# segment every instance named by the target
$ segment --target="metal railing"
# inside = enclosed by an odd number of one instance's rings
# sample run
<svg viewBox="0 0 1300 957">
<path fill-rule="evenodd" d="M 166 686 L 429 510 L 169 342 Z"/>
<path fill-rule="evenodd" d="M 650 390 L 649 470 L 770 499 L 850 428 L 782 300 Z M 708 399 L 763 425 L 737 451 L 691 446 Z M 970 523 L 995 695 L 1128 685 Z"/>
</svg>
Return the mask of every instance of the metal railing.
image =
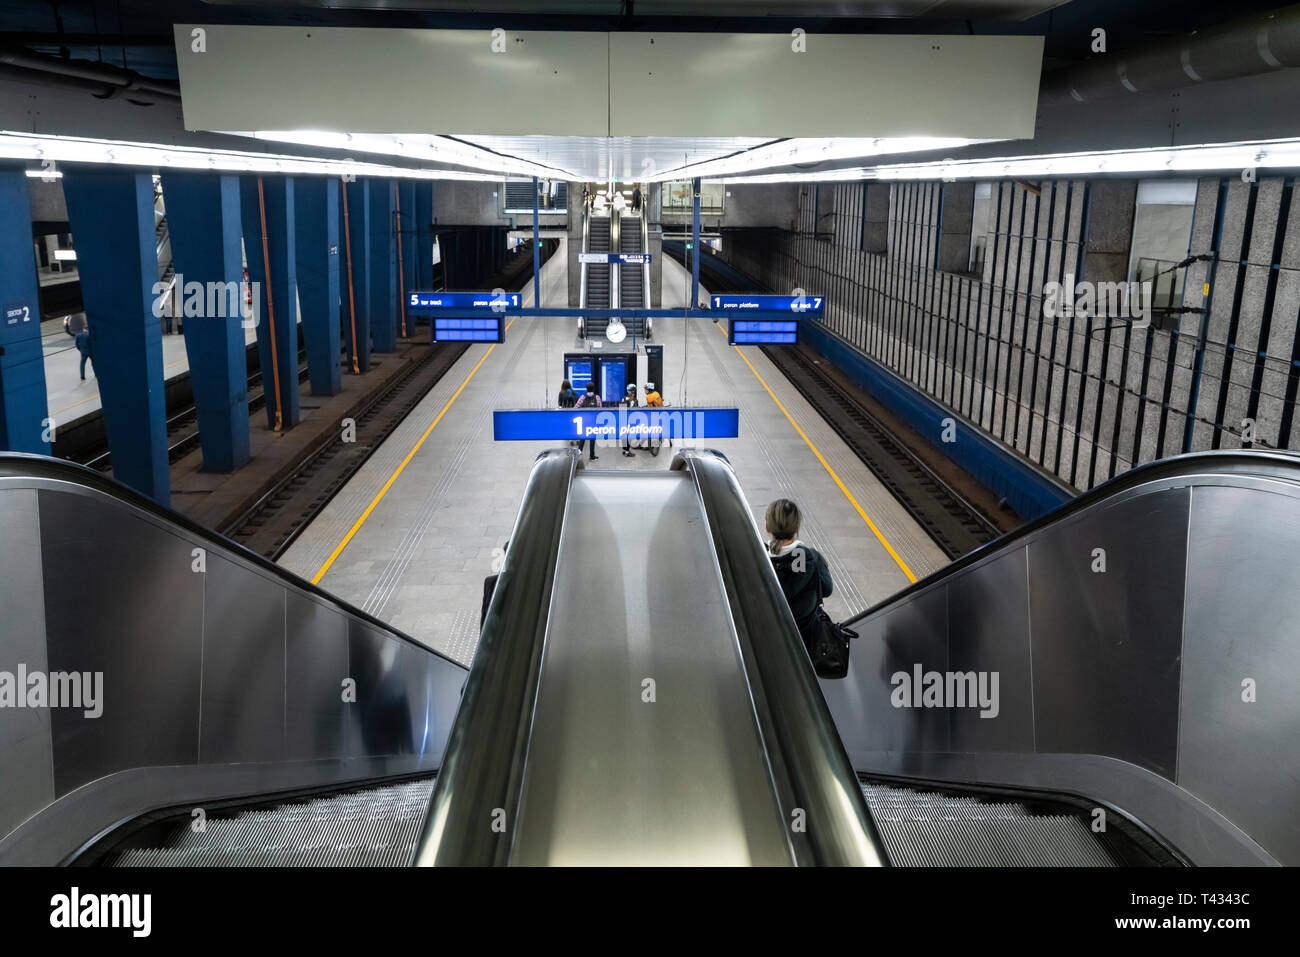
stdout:
<svg viewBox="0 0 1300 957">
<path fill-rule="evenodd" d="M 551 598 L 569 493 L 579 458 L 579 450 L 567 448 L 541 453 L 533 467 L 503 565 L 485 618 L 475 659 L 448 741 L 444 760 L 413 858 L 416 866 L 453 865 L 501 865 L 508 864 L 514 828 L 494 829 L 491 815 L 499 808 L 509 823 L 517 820 L 533 713 L 537 697 Z"/>
</svg>

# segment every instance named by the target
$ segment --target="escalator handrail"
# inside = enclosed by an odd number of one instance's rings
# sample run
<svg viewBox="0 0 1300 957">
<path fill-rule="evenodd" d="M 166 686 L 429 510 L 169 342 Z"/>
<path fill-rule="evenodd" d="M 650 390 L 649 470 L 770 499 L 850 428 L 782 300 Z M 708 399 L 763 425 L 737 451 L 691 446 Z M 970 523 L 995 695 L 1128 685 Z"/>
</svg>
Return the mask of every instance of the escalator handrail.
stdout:
<svg viewBox="0 0 1300 957">
<path fill-rule="evenodd" d="M 447 743 L 444 759 L 414 854 L 415 865 L 505 865 L 509 860 L 519 806 L 567 504 L 581 450 L 566 447 L 541 453 L 532 468 L 499 577 L 485 618 L 475 658 Z M 498 809 L 505 814 L 504 829 L 494 829 L 492 815 Z"/>
<path fill-rule="evenodd" d="M 580 264 L 580 308 L 587 308 L 587 287 L 588 264 L 584 260 Z M 583 219 L 582 252 L 589 252 L 590 213 L 584 202 Z"/>
<path fill-rule="evenodd" d="M 1253 474 L 1276 478 L 1281 476 L 1261 470 L 1269 466 L 1286 473 L 1289 480 L 1300 483 L 1300 454 L 1278 450 L 1216 450 L 1184 454 L 1159 460 L 1136 467 L 1081 494 L 1051 511 L 977 548 L 847 619 L 842 624 L 850 626 L 910 597 L 991 556 L 1017 547 L 1028 537 L 1047 527 L 1067 519 L 1110 498 L 1143 485 L 1186 476 L 1227 473 L 1232 474 Z"/>
<path fill-rule="evenodd" d="M 461 667 L 459 663 L 410 636 L 240 544 L 153 500 L 104 474 L 74 462 L 36 454 L 0 451 L 0 480 L 8 478 L 28 478 L 70 483 L 102 493 L 117 501 L 145 512 L 206 542 L 215 550 L 233 554 L 286 584 L 310 594 L 331 606 L 419 649 Z"/>
<path fill-rule="evenodd" d="M 722 452 L 686 449 L 675 454 L 671 469 L 688 471 L 696 484 L 731 613 L 772 779 L 796 865 L 881 866 L 887 862 L 884 847 L 816 679 L 803 642 L 736 476 Z M 792 813 L 803 810 L 804 829 L 792 827 Z"/>
</svg>

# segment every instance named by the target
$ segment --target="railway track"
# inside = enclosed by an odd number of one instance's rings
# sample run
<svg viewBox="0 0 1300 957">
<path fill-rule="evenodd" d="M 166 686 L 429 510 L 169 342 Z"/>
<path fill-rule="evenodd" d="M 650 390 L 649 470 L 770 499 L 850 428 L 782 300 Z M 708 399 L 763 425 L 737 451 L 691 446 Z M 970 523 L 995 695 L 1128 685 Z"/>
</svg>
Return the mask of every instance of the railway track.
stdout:
<svg viewBox="0 0 1300 957">
<path fill-rule="evenodd" d="M 174 464 L 199 445 L 199 434 L 196 405 L 189 403 L 168 416 L 166 424 L 169 464 Z M 72 460 L 102 472 L 108 472 L 112 465 L 111 454 L 106 443 L 101 442 L 90 448 L 82 450 L 72 456 Z M 260 370 L 248 375 L 249 415 L 265 407 L 265 390 L 261 388 L 262 374 Z M 305 347 L 299 351 L 298 382 L 304 382 L 308 376 Z"/>
<path fill-rule="evenodd" d="M 999 537 L 1005 530 L 990 516 L 930 466 L 849 391 L 818 367 L 803 347 L 784 348 L 762 347 L 762 351 L 854 452 L 857 457 L 891 493 L 950 559 L 959 557 Z M 713 269 L 701 258 L 701 282 L 712 292 L 765 292 L 757 283 L 745 289 L 735 289 L 735 282 Z"/>
<path fill-rule="evenodd" d="M 464 353 L 468 345 L 433 344 L 417 346 L 425 353 L 377 394 L 355 416 L 357 442 L 343 442 L 341 432 L 331 432 L 247 510 L 219 531 L 246 547 L 275 561 L 286 551 L 299 534 Z"/>
<path fill-rule="evenodd" d="M 1002 535 L 998 525 L 916 455 L 845 389 L 821 371 L 801 348 L 763 348 L 763 352 L 940 547 L 951 558 L 957 558 Z"/>
<path fill-rule="evenodd" d="M 345 443 L 335 431 L 309 452 L 288 473 L 238 517 L 218 531 L 270 559 L 276 561 L 371 455 L 468 349 L 468 344 L 434 344 L 418 346 L 426 352 L 355 415 L 357 436 L 365 440 Z M 524 245 L 500 272 L 484 281 L 485 288 L 521 289 L 532 277 L 531 247 Z M 546 239 L 539 254 L 543 264 L 554 253 L 559 241 Z"/>
</svg>

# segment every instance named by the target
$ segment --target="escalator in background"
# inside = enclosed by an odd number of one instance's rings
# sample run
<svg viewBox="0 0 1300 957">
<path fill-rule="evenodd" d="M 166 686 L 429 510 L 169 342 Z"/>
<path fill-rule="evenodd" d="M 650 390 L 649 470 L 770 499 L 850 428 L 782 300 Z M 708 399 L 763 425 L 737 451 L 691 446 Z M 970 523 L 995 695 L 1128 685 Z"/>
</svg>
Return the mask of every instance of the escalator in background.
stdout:
<svg viewBox="0 0 1300 957">
<path fill-rule="evenodd" d="M 648 265 L 633 263 L 621 263 L 617 265 L 620 308 L 638 309 L 647 308 L 647 291 Z M 625 210 L 618 213 L 618 244 L 620 253 L 638 255 L 646 251 L 646 225 L 643 213 L 634 215 Z M 634 340 L 646 340 L 652 333 L 651 318 L 627 317 L 622 320 L 626 328 L 628 337 Z"/>
<path fill-rule="evenodd" d="M 584 307 L 594 309 L 607 309 L 611 307 L 611 266 L 607 263 L 586 263 L 582 266 Z M 606 253 L 611 252 L 612 217 L 608 214 L 602 215 L 587 212 L 587 231 L 585 252 Z M 605 319 L 584 319 L 583 324 L 583 336 L 604 336 Z"/>
</svg>

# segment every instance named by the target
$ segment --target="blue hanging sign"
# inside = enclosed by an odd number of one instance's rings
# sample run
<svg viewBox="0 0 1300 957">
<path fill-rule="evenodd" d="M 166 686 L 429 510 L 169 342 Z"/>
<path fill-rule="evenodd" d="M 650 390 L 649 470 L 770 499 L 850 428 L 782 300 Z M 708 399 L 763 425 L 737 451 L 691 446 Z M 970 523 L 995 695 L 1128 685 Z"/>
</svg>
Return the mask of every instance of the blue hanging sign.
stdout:
<svg viewBox="0 0 1300 957">
<path fill-rule="evenodd" d="M 712 296 L 712 308 L 716 310 L 731 311 L 756 311 L 793 312 L 812 318 L 821 318 L 824 310 L 824 296 L 793 296 L 742 294 Z"/>
<path fill-rule="evenodd" d="M 481 310 L 485 312 L 503 312 L 521 307 L 521 295 L 515 292 L 426 292 L 412 291 L 407 295 L 408 310 L 415 310 L 418 315 L 433 315 L 438 310 Z"/>
<path fill-rule="evenodd" d="M 736 438 L 739 433 L 739 414 L 737 408 L 644 408 L 609 407 L 588 409 L 581 408 L 561 409 L 498 410 L 493 413 L 494 437 L 495 441 L 549 441 L 583 439 L 639 440 L 656 438 L 677 441 L 701 438 Z"/>
</svg>

